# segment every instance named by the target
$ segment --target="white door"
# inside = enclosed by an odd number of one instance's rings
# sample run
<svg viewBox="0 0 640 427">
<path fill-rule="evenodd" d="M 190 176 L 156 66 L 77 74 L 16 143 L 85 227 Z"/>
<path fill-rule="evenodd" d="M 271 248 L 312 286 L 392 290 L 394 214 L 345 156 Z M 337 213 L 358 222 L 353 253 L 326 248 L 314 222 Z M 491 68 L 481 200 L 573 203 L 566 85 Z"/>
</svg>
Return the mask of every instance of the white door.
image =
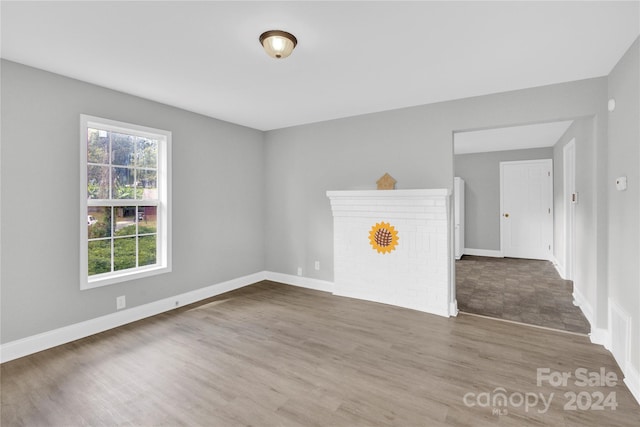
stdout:
<svg viewBox="0 0 640 427">
<path fill-rule="evenodd" d="M 553 232 L 553 190 L 552 159 L 509 162 L 500 162 L 501 202 L 501 243 L 503 255 L 508 257 L 550 260 L 552 254 Z"/>
</svg>

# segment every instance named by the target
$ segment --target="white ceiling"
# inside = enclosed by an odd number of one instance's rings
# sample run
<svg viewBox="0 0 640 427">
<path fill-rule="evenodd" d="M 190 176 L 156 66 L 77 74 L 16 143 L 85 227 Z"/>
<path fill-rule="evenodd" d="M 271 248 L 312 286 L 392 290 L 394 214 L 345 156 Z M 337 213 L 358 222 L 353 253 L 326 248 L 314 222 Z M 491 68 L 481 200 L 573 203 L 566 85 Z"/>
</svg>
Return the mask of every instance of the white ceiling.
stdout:
<svg viewBox="0 0 640 427">
<path fill-rule="evenodd" d="M 337 2 L 210 2 L 145 2 L 21 2 L 1 1 L 1 57 L 257 129 L 266 130 L 385 110 L 607 75 L 640 32 L 639 2 L 423 2 Z M 282 29 L 294 33 L 300 42 L 292 55 L 283 61 L 269 58 L 258 43 L 258 36 L 268 29 Z"/>
<path fill-rule="evenodd" d="M 554 146 L 574 121 L 556 121 L 558 122 L 499 128 L 475 131 L 459 132 L 454 134 L 454 154 L 460 154 L 524 149 L 531 148 L 551 147 Z"/>
</svg>

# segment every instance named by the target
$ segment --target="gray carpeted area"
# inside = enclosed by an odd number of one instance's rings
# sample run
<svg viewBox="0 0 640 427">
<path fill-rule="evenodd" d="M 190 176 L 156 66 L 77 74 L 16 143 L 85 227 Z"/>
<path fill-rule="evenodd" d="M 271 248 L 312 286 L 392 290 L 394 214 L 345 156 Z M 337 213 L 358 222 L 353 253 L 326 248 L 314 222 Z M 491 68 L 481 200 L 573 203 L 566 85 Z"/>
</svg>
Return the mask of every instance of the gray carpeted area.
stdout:
<svg viewBox="0 0 640 427">
<path fill-rule="evenodd" d="M 456 290 L 458 307 L 460 311 L 567 331 L 587 334 L 591 331 L 589 324 L 579 308 L 573 305 L 573 282 L 561 279 L 551 262 L 535 260 L 508 258 L 497 258 L 470 256 L 464 255 L 461 260 L 456 261 Z"/>
</svg>

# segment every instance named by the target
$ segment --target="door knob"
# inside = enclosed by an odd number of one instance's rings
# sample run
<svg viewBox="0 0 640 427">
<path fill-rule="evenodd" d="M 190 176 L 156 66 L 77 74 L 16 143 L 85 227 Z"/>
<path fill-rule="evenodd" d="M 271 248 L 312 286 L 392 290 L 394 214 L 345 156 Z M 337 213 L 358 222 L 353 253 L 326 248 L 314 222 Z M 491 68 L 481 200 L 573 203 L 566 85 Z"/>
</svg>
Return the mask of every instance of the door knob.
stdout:
<svg viewBox="0 0 640 427">
<path fill-rule="evenodd" d="M 509 216 L 508 212 L 507 214 L 506 212 L 504 215 L 505 218 L 508 218 Z"/>
</svg>

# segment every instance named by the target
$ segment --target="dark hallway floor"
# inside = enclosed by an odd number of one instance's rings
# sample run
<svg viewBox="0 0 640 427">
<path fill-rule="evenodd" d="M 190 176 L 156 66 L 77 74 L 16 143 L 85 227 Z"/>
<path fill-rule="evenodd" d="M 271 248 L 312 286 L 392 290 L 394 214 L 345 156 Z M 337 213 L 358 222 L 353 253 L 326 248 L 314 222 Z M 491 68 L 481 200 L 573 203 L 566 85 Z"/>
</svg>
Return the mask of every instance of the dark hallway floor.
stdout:
<svg viewBox="0 0 640 427">
<path fill-rule="evenodd" d="M 573 282 L 561 279 L 551 262 L 545 261 L 509 258 L 496 258 L 472 256 L 463 256 L 461 260 L 456 261 L 456 290 L 458 306 L 460 311 L 556 329 L 586 334 L 590 332 L 590 326 L 579 308 L 573 305 Z"/>
</svg>

